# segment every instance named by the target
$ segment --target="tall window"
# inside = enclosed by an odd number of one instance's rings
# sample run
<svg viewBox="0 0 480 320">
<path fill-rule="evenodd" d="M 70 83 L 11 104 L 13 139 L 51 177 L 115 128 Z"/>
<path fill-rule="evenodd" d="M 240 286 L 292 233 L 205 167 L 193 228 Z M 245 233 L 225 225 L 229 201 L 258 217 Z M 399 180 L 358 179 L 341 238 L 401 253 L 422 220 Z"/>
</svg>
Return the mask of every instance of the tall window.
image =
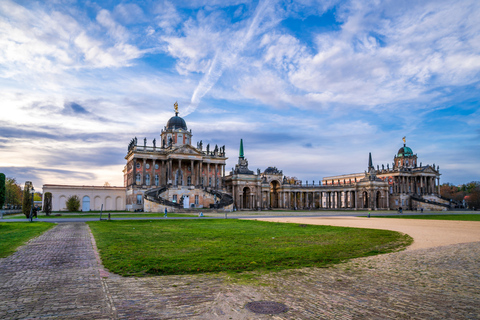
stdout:
<svg viewBox="0 0 480 320">
<path fill-rule="evenodd" d="M 195 195 L 195 205 L 198 205 L 199 203 L 199 196 L 197 195 Z"/>
<path fill-rule="evenodd" d="M 159 186 L 159 177 L 157 173 L 155 176 L 155 186 Z"/>
<path fill-rule="evenodd" d="M 190 186 L 191 184 L 191 176 L 188 176 L 187 179 L 187 186 Z"/>
<path fill-rule="evenodd" d="M 173 202 L 175 202 L 176 204 L 177 200 L 177 195 L 173 195 Z"/>
<path fill-rule="evenodd" d="M 209 185 L 211 188 L 212 184 L 212 179 L 213 178 L 209 177 Z"/>
<path fill-rule="evenodd" d="M 136 174 L 136 182 L 137 184 L 141 184 L 141 176 L 138 172 L 138 174 Z"/>
<path fill-rule="evenodd" d="M 140 205 L 142 204 L 142 195 L 137 195 L 137 204 Z"/>
<path fill-rule="evenodd" d="M 146 185 L 150 185 L 150 175 L 148 174 L 146 175 L 146 179 L 145 183 Z"/>
</svg>

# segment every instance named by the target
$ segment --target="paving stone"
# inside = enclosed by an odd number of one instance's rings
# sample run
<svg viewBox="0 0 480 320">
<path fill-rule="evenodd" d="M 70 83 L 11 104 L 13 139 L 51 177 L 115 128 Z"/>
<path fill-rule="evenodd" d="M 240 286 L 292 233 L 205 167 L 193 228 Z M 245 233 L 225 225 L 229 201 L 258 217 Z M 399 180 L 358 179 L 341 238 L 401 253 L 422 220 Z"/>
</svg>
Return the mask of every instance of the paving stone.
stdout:
<svg viewBox="0 0 480 320">
<path fill-rule="evenodd" d="M 145 277 L 141 278 L 117 276 L 103 269 L 95 244 L 87 225 L 83 223 L 62 223 L 24 246 L 12 256 L 0 260 L 0 318 L 13 319 L 53 318 L 70 319 L 480 319 L 480 242 L 453 245 L 427 249 L 412 250 L 353 260 L 330 268 L 306 268 L 259 275 L 252 284 L 235 284 L 225 274 Z M 255 314 L 244 307 L 250 301 L 272 301 L 284 303 L 289 308 L 287 312 L 275 315 Z"/>
</svg>

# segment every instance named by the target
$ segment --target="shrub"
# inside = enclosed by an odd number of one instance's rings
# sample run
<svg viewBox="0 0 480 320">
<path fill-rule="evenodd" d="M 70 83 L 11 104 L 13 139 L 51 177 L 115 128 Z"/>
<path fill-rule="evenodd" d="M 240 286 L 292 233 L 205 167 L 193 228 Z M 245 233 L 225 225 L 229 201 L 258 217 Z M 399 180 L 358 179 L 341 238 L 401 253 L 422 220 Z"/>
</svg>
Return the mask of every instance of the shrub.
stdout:
<svg viewBox="0 0 480 320">
<path fill-rule="evenodd" d="M 80 205 L 80 200 L 77 195 L 72 195 L 67 199 L 66 204 L 67 210 L 71 212 L 78 211 L 79 211 Z"/>
<path fill-rule="evenodd" d="M 22 211 L 24 215 L 28 218 L 30 217 L 30 213 L 32 206 L 32 201 L 30 191 L 32 187 L 32 183 L 30 181 L 26 181 L 23 192 Z"/>
<path fill-rule="evenodd" d="M 5 175 L 2 173 L 0 173 L 0 210 L 2 209 L 5 203 L 6 197 L 6 192 Z"/>
<path fill-rule="evenodd" d="M 47 191 L 44 195 L 44 205 L 43 209 L 46 215 L 49 216 L 52 210 L 52 193 L 48 192 Z"/>
</svg>

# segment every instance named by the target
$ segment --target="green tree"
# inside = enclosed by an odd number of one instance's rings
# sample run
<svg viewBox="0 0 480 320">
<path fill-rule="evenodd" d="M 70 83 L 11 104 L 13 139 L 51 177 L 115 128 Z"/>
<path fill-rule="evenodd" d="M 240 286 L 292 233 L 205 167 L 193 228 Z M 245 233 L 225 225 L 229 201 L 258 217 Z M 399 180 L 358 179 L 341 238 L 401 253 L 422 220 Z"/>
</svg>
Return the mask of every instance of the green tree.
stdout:
<svg viewBox="0 0 480 320">
<path fill-rule="evenodd" d="M 66 204 L 67 210 L 71 212 L 78 211 L 79 211 L 80 205 L 80 200 L 77 195 L 72 195 L 67 199 Z"/>
<path fill-rule="evenodd" d="M 26 181 L 23 192 L 23 196 L 22 209 L 23 214 L 28 218 L 30 217 L 30 212 L 32 207 L 31 190 L 33 186 L 31 182 L 30 181 Z"/>
<path fill-rule="evenodd" d="M 0 174 L 0 210 L 3 209 L 3 205 L 5 204 L 6 196 L 6 187 L 5 174 L 1 173 Z"/>
<path fill-rule="evenodd" d="M 21 188 L 17 183 L 15 178 L 11 178 L 7 177 L 5 185 L 6 185 L 6 204 L 16 206 L 21 204 L 22 202 L 22 192 Z"/>
<path fill-rule="evenodd" d="M 44 203 L 43 210 L 48 217 L 51 213 L 52 209 L 52 193 L 48 192 L 47 191 L 44 195 Z"/>
</svg>

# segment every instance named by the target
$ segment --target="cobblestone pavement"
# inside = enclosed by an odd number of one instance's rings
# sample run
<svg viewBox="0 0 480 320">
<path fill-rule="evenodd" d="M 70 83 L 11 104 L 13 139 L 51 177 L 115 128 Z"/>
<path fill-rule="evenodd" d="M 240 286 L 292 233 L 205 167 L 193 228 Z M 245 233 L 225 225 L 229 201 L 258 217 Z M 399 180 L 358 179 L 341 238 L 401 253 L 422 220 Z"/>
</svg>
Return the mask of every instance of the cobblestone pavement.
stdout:
<svg viewBox="0 0 480 320">
<path fill-rule="evenodd" d="M 88 227 L 85 223 L 64 223 L 49 230 L 37 238 L 33 239 L 15 253 L 7 258 L 0 259 L 0 319 L 28 319 L 40 317 L 44 318 L 73 319 L 111 319 L 114 315 L 112 306 L 108 301 L 100 276 L 98 263 L 93 249 Z"/>
<path fill-rule="evenodd" d="M 0 260 L 0 302 L 0 318 L 14 319 L 40 317 L 54 317 L 64 319 L 245 319 L 480 319 L 480 242 L 453 245 L 427 249 L 412 250 L 359 259 L 328 268 L 307 268 L 267 274 L 254 274 L 247 280 L 243 277 L 233 279 L 223 274 L 207 275 L 125 278 L 104 271 L 96 260 L 90 234 L 85 224 L 64 223 L 34 240 L 10 257 Z M 246 303 L 259 300 L 282 302 L 290 308 L 287 312 L 275 315 L 261 315 L 252 313 L 245 308 Z M 26 265 L 33 265 L 27 270 Z"/>
</svg>

